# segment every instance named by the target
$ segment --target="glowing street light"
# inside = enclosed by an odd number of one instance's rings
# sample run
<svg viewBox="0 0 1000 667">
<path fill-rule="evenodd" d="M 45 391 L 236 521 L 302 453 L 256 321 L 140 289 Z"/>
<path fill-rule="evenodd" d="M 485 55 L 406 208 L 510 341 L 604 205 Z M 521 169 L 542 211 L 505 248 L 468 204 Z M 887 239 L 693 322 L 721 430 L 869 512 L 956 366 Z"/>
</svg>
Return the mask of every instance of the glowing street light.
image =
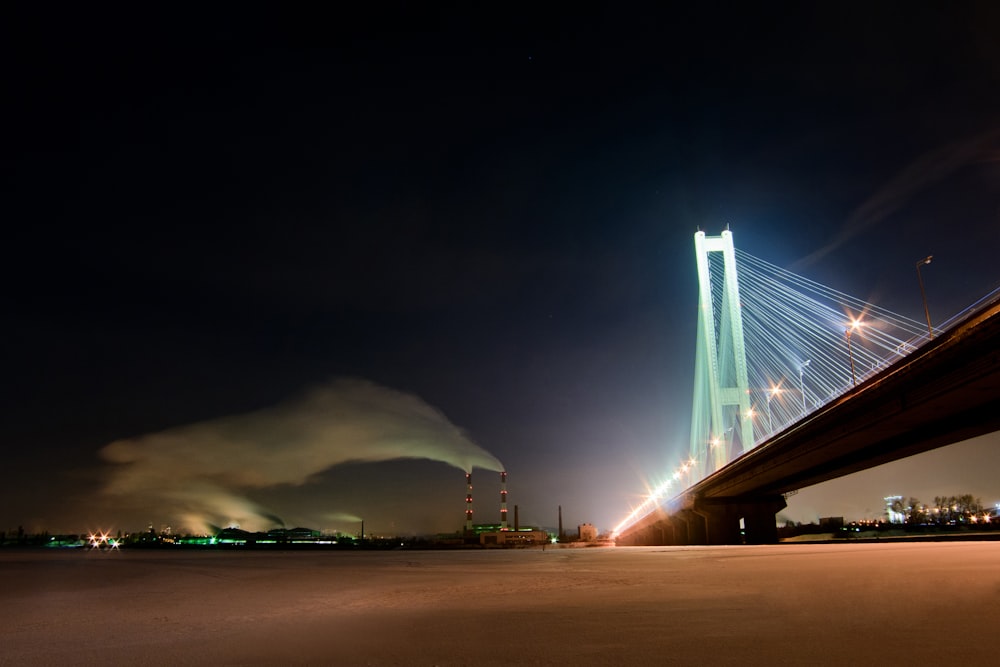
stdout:
<svg viewBox="0 0 1000 667">
<path fill-rule="evenodd" d="M 927 299 L 921 273 L 921 266 L 931 263 L 932 255 L 928 255 L 926 258 L 919 260 L 916 264 L 916 269 L 925 315 L 930 339 L 933 339 L 933 332 L 929 312 Z"/>
<path fill-rule="evenodd" d="M 695 469 L 697 461 L 692 457 L 683 463 L 681 467 L 682 471 L 686 474 L 687 486 L 690 487 L 692 483 Z"/>
</svg>

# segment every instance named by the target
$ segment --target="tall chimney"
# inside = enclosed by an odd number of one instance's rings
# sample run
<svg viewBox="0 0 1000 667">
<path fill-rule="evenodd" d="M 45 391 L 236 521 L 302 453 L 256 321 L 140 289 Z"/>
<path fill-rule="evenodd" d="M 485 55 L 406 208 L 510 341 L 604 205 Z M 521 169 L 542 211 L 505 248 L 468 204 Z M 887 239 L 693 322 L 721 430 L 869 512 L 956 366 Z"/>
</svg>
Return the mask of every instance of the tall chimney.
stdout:
<svg viewBox="0 0 1000 667">
<path fill-rule="evenodd" d="M 507 473 L 503 470 L 500 474 L 500 531 L 508 531 L 507 510 L 507 491 L 506 487 Z"/>
<path fill-rule="evenodd" d="M 466 474 L 467 491 L 466 500 L 466 519 L 465 530 L 471 532 L 473 529 L 472 516 L 473 518 L 472 499 L 472 491 L 471 472 Z"/>
<path fill-rule="evenodd" d="M 558 535 L 560 542 L 563 537 L 563 526 L 561 506 L 560 504 L 558 507 Z"/>
<path fill-rule="evenodd" d="M 519 530 L 519 510 L 518 505 L 515 504 L 514 509 L 514 530 L 517 531 Z"/>
</svg>

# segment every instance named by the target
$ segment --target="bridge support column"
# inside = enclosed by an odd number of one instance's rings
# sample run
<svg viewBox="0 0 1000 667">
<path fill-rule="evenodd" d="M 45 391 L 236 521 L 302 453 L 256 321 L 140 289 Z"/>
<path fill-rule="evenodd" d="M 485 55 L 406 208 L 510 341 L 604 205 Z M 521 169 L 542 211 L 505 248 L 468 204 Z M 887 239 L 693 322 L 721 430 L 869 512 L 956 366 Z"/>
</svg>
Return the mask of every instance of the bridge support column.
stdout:
<svg viewBox="0 0 1000 667">
<path fill-rule="evenodd" d="M 660 520 L 646 529 L 646 535 L 643 542 L 645 545 L 660 546 L 669 544 L 667 532 L 668 532 L 669 520 Z"/>
<path fill-rule="evenodd" d="M 642 534 L 641 543 L 644 546 L 657 546 L 662 544 L 663 534 L 660 522 L 645 528 Z"/>
<path fill-rule="evenodd" d="M 784 498 L 779 495 L 749 498 L 724 498 L 702 499 L 695 504 L 694 512 L 702 516 L 704 521 L 707 544 L 773 544 L 778 542 L 776 519 L 775 514 L 786 507 Z"/>
<path fill-rule="evenodd" d="M 744 521 L 747 544 L 774 544 L 778 542 L 776 514 L 787 506 L 783 496 L 760 499 L 744 508 Z"/>
<path fill-rule="evenodd" d="M 646 517 L 640 526 L 635 526 L 625 534 L 617 537 L 617 543 L 623 546 L 669 546 L 687 543 L 687 523 L 674 515 L 670 515 L 663 511 L 659 511 Z"/>
<path fill-rule="evenodd" d="M 671 533 L 671 546 L 680 546 L 688 544 L 688 526 L 686 521 L 681 517 L 675 514 L 670 517 Z"/>
<path fill-rule="evenodd" d="M 696 506 L 695 511 L 703 517 L 706 527 L 706 545 L 734 545 L 743 543 L 743 537 L 741 533 L 740 522 L 741 516 L 737 508 L 729 505 Z"/>
<path fill-rule="evenodd" d="M 706 523 L 704 517 L 696 512 L 691 510 L 681 510 L 672 517 L 676 521 L 683 524 L 686 529 L 685 540 L 677 544 L 692 545 L 703 545 L 708 544 L 706 534 Z"/>
<path fill-rule="evenodd" d="M 672 518 L 668 518 L 660 523 L 661 540 L 658 544 L 666 546 L 672 546 L 678 543 L 676 538 L 677 528 L 676 521 Z"/>
<path fill-rule="evenodd" d="M 685 509 L 681 509 L 669 515 L 662 513 L 641 528 L 636 528 L 627 535 L 619 538 L 619 544 L 635 546 L 729 545 L 740 544 L 771 544 L 777 542 L 776 514 L 786 506 L 784 498 L 778 494 L 773 496 L 697 499 Z"/>
</svg>

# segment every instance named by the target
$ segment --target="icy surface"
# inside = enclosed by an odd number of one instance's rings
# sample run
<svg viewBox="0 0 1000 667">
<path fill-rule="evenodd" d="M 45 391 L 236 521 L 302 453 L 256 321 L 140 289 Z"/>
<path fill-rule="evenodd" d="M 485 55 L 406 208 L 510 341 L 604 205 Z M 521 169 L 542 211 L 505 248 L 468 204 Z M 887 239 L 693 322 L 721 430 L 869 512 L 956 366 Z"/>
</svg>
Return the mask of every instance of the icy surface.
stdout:
<svg viewBox="0 0 1000 667">
<path fill-rule="evenodd" d="M 261 665 L 772 665 L 997 664 L 994 629 L 1000 605 L 1000 542 L 968 543 L 852 544 L 739 547 L 604 548 L 468 551 L 322 552 L 0 551 L 0 664 Z"/>
</svg>

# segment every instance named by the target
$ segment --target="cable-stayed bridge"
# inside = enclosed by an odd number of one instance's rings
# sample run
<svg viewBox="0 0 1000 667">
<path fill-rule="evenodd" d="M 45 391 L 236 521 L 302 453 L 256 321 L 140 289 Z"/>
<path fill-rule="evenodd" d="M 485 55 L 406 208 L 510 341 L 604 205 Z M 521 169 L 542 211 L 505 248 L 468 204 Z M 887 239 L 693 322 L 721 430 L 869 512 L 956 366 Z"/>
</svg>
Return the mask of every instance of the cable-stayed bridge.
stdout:
<svg viewBox="0 0 1000 667">
<path fill-rule="evenodd" d="M 651 490 L 647 498 L 615 529 L 621 543 L 702 543 L 767 542 L 776 539 L 774 514 L 785 506 L 782 495 L 815 483 L 1000 429 L 1000 311 L 995 292 L 958 316 L 932 329 L 930 320 L 918 322 L 808 280 L 734 249 L 730 231 L 718 237 L 694 236 L 700 288 L 697 349 L 689 458 Z"/>
</svg>

